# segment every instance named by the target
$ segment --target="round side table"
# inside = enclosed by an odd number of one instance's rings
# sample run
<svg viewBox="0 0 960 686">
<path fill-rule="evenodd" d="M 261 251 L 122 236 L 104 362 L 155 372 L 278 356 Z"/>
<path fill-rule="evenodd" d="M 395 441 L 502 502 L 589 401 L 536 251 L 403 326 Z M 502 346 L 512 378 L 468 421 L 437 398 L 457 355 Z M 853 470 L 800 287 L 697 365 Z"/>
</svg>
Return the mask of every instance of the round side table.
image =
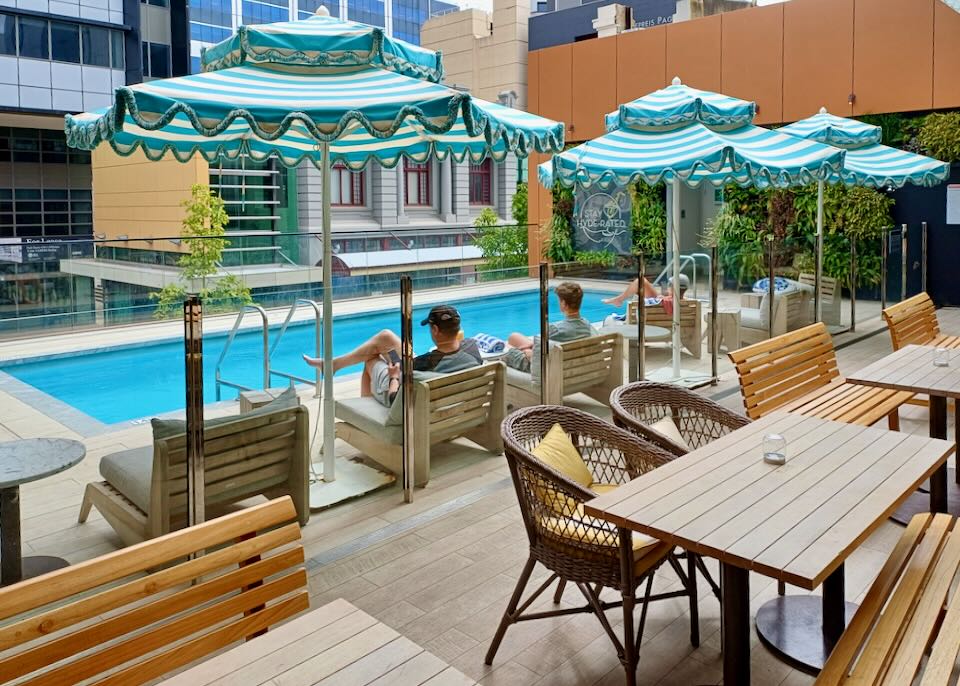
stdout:
<svg viewBox="0 0 960 686">
<path fill-rule="evenodd" d="M 0 443 L 0 585 L 4 586 L 69 565 L 63 558 L 48 556 L 21 557 L 21 529 L 19 499 L 19 486 L 63 471 L 79 463 L 85 456 L 85 446 L 78 441 L 67 439 L 42 438 L 10 441 Z"/>
</svg>

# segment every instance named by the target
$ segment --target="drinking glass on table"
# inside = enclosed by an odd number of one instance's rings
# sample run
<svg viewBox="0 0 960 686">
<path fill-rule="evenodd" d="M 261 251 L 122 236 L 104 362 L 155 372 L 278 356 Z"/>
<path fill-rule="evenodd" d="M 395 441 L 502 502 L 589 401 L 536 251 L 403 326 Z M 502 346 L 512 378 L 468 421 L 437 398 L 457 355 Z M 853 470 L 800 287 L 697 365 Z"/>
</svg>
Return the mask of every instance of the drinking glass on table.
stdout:
<svg viewBox="0 0 960 686">
<path fill-rule="evenodd" d="M 948 367 L 950 362 L 950 351 L 946 348 L 938 347 L 933 349 L 933 365 L 939 367 Z"/>
<path fill-rule="evenodd" d="M 784 436 L 772 433 L 764 435 L 762 445 L 764 462 L 777 465 L 783 465 L 786 461 L 786 446 L 787 442 Z"/>
</svg>

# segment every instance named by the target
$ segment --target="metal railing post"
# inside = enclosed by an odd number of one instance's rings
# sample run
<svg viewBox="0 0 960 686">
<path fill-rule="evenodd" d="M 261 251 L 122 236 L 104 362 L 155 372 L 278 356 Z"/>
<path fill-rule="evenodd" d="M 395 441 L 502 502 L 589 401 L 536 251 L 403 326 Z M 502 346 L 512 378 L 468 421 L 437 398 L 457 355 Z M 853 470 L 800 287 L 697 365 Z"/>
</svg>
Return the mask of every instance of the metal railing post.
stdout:
<svg viewBox="0 0 960 686">
<path fill-rule="evenodd" d="M 857 273 L 857 254 L 856 237 L 851 235 L 850 242 L 851 255 L 850 274 L 851 312 L 851 321 L 850 332 L 855 332 L 856 328 L 856 294 L 858 274 Z"/>
<path fill-rule="evenodd" d="M 639 382 L 645 380 L 645 297 L 643 283 L 645 275 L 645 260 L 643 252 L 639 251 L 637 259 L 638 269 L 638 305 L 637 312 L 638 340 L 637 363 L 636 377 Z"/>
<path fill-rule="evenodd" d="M 881 278 L 880 287 L 881 311 L 885 310 L 887 306 L 887 283 L 888 273 L 889 251 L 890 229 L 884 227 L 881 236 L 882 243 L 881 248 Z"/>
<path fill-rule="evenodd" d="M 548 372 L 550 351 L 549 338 L 549 265 L 545 262 L 540 262 L 539 269 L 540 311 L 540 398 L 541 404 L 546 404 L 547 395 Z"/>
<path fill-rule="evenodd" d="M 922 221 L 921 224 L 921 292 L 927 292 L 927 271 L 928 249 L 928 225 L 926 221 Z"/>
<path fill-rule="evenodd" d="M 901 241 L 901 286 L 900 301 L 902 302 L 907 296 L 907 277 L 908 259 L 907 255 L 908 245 L 908 224 L 902 224 Z"/>
<path fill-rule="evenodd" d="M 711 247 L 711 261 L 710 274 L 711 292 L 710 296 L 711 300 L 711 304 L 710 323 L 712 340 L 711 351 L 711 363 L 712 385 L 718 384 L 718 363 L 719 347 L 718 314 L 719 271 L 718 266 L 718 247 L 715 245 Z M 727 343 L 728 349 L 731 344 Z"/>
<path fill-rule="evenodd" d="M 774 325 L 775 299 L 774 249 L 775 245 L 773 236 L 768 237 L 769 247 L 768 292 L 769 296 L 768 303 L 768 337 L 773 338 Z"/>
<path fill-rule="evenodd" d="M 402 380 L 403 424 L 401 478 L 404 502 L 409 503 L 413 502 L 414 471 L 415 457 L 414 453 L 413 356 L 412 314 L 413 310 L 412 277 L 408 274 L 402 274 L 400 281 L 401 308 L 401 376 Z"/>
<path fill-rule="evenodd" d="M 185 299 L 183 309 L 184 329 L 186 395 L 186 434 L 188 525 L 192 526 L 202 523 L 205 519 L 204 468 L 204 429 L 202 325 L 202 302 L 198 296 L 192 295 Z"/>
</svg>

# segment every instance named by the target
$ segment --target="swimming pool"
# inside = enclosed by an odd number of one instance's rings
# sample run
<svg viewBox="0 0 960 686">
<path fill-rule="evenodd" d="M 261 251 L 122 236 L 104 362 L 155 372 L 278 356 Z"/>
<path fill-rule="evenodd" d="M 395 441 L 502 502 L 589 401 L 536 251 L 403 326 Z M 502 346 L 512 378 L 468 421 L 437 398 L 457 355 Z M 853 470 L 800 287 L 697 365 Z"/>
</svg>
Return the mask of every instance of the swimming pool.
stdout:
<svg viewBox="0 0 960 686">
<path fill-rule="evenodd" d="M 182 409 L 185 405 L 183 340 L 168 340 L 130 348 L 108 349 L 56 358 L 10 364 L 0 368 L 4 372 L 102 423 L 109 424 L 142 418 Z M 523 291 L 503 295 L 454 300 L 461 313 L 465 335 L 470 336 L 481 332 L 505 338 L 513 331 L 534 332 L 538 326 L 539 291 Z M 254 388 L 262 387 L 262 337 L 258 329 L 238 334 L 222 366 L 222 378 Z M 334 355 L 345 353 L 373 334 L 385 328 L 399 331 L 398 308 L 354 315 L 340 315 L 335 318 Z M 312 321 L 290 326 L 271 360 L 272 369 L 312 378 L 312 371 L 301 359 L 301 353 L 313 354 L 315 330 Z M 204 336 L 204 391 L 206 403 L 215 401 L 215 365 L 226 338 L 226 333 Z M 591 321 L 599 321 L 612 312 L 612 308 L 600 301 L 610 293 L 586 291 L 581 313 Z M 426 305 L 414 309 L 414 343 L 417 354 L 424 352 L 432 346 L 428 329 L 418 325 L 430 307 Z M 551 315 L 554 320 L 560 317 L 555 294 L 551 294 Z M 224 399 L 236 397 L 236 390 L 224 387 L 221 394 Z M 275 376 L 271 384 L 282 387 L 288 381 Z M 361 370 L 358 366 L 340 372 L 337 377 Z"/>
</svg>

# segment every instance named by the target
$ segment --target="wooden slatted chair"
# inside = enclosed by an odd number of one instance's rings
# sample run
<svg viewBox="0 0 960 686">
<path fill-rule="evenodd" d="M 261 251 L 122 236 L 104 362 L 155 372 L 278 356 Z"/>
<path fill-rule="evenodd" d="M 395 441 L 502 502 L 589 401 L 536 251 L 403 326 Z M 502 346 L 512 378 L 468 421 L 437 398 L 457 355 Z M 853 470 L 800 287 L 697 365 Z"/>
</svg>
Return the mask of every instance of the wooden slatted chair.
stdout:
<svg viewBox="0 0 960 686">
<path fill-rule="evenodd" d="M 791 332 L 732 352 L 728 355 L 737 370 L 746 413 L 749 418 L 756 419 L 778 409 L 848 423 L 869 426 L 887 417 L 890 430 L 899 430 L 898 408 L 914 395 L 908 392 L 888 390 L 849 383 L 840 375 L 831 337 L 823 323 L 816 323 Z"/>
<path fill-rule="evenodd" d="M 490 362 L 474 368 L 445 374 L 414 374 L 414 481 L 416 486 L 425 486 L 431 477 L 431 446 L 461 437 L 467 438 L 497 455 L 503 451 L 499 428 L 506 413 L 505 398 L 505 365 L 499 362 Z M 336 400 L 336 437 L 355 447 L 380 465 L 398 475 L 402 472 L 403 409 L 401 394 L 389 409 L 371 397 Z"/>
<path fill-rule="evenodd" d="M 895 351 L 909 344 L 954 348 L 960 348 L 960 336 L 945 335 L 941 333 L 934 303 L 926 292 L 922 292 L 917 295 L 884 309 L 882 315 L 891 337 L 892 346 Z"/>
<path fill-rule="evenodd" d="M 846 684 L 919 684 L 923 686 L 944 686 L 955 683 L 951 678 L 960 650 L 960 594 L 956 589 L 960 572 L 960 537 L 955 518 L 942 514 L 921 513 L 913 517 L 834 649 L 816 681 L 814 686 L 839 686 Z"/>
<path fill-rule="evenodd" d="M 680 299 L 680 337 L 682 345 L 694 358 L 698 359 L 702 358 L 702 305 L 699 300 L 691 299 Z M 644 318 L 646 325 L 655 326 L 672 330 L 673 318 L 672 313 L 668 313 L 662 304 L 645 306 Z M 627 318 L 628 324 L 636 325 L 638 314 L 638 301 L 630 301 L 628 305 Z M 647 343 L 656 342 L 669 342 L 670 336 L 660 339 L 647 338 Z"/>
<path fill-rule="evenodd" d="M 577 393 L 583 393 L 594 399 L 605 403 L 614 389 L 622 384 L 624 379 L 623 350 L 623 337 L 618 333 L 608 333 L 565 342 L 551 342 L 547 374 L 546 404 L 562 404 L 565 397 Z M 507 407 L 511 409 L 541 404 L 539 378 L 534 378 L 530 373 L 508 368 L 506 378 Z M 532 364 L 539 365 L 539 358 L 535 356 Z"/>
<path fill-rule="evenodd" d="M 291 499 L 287 496 L 0 589 L 0 682 L 40 686 L 82 683 L 133 685 L 147 683 L 236 642 L 253 639 L 272 626 L 308 608 L 307 582 L 297 512 Z"/>
</svg>

